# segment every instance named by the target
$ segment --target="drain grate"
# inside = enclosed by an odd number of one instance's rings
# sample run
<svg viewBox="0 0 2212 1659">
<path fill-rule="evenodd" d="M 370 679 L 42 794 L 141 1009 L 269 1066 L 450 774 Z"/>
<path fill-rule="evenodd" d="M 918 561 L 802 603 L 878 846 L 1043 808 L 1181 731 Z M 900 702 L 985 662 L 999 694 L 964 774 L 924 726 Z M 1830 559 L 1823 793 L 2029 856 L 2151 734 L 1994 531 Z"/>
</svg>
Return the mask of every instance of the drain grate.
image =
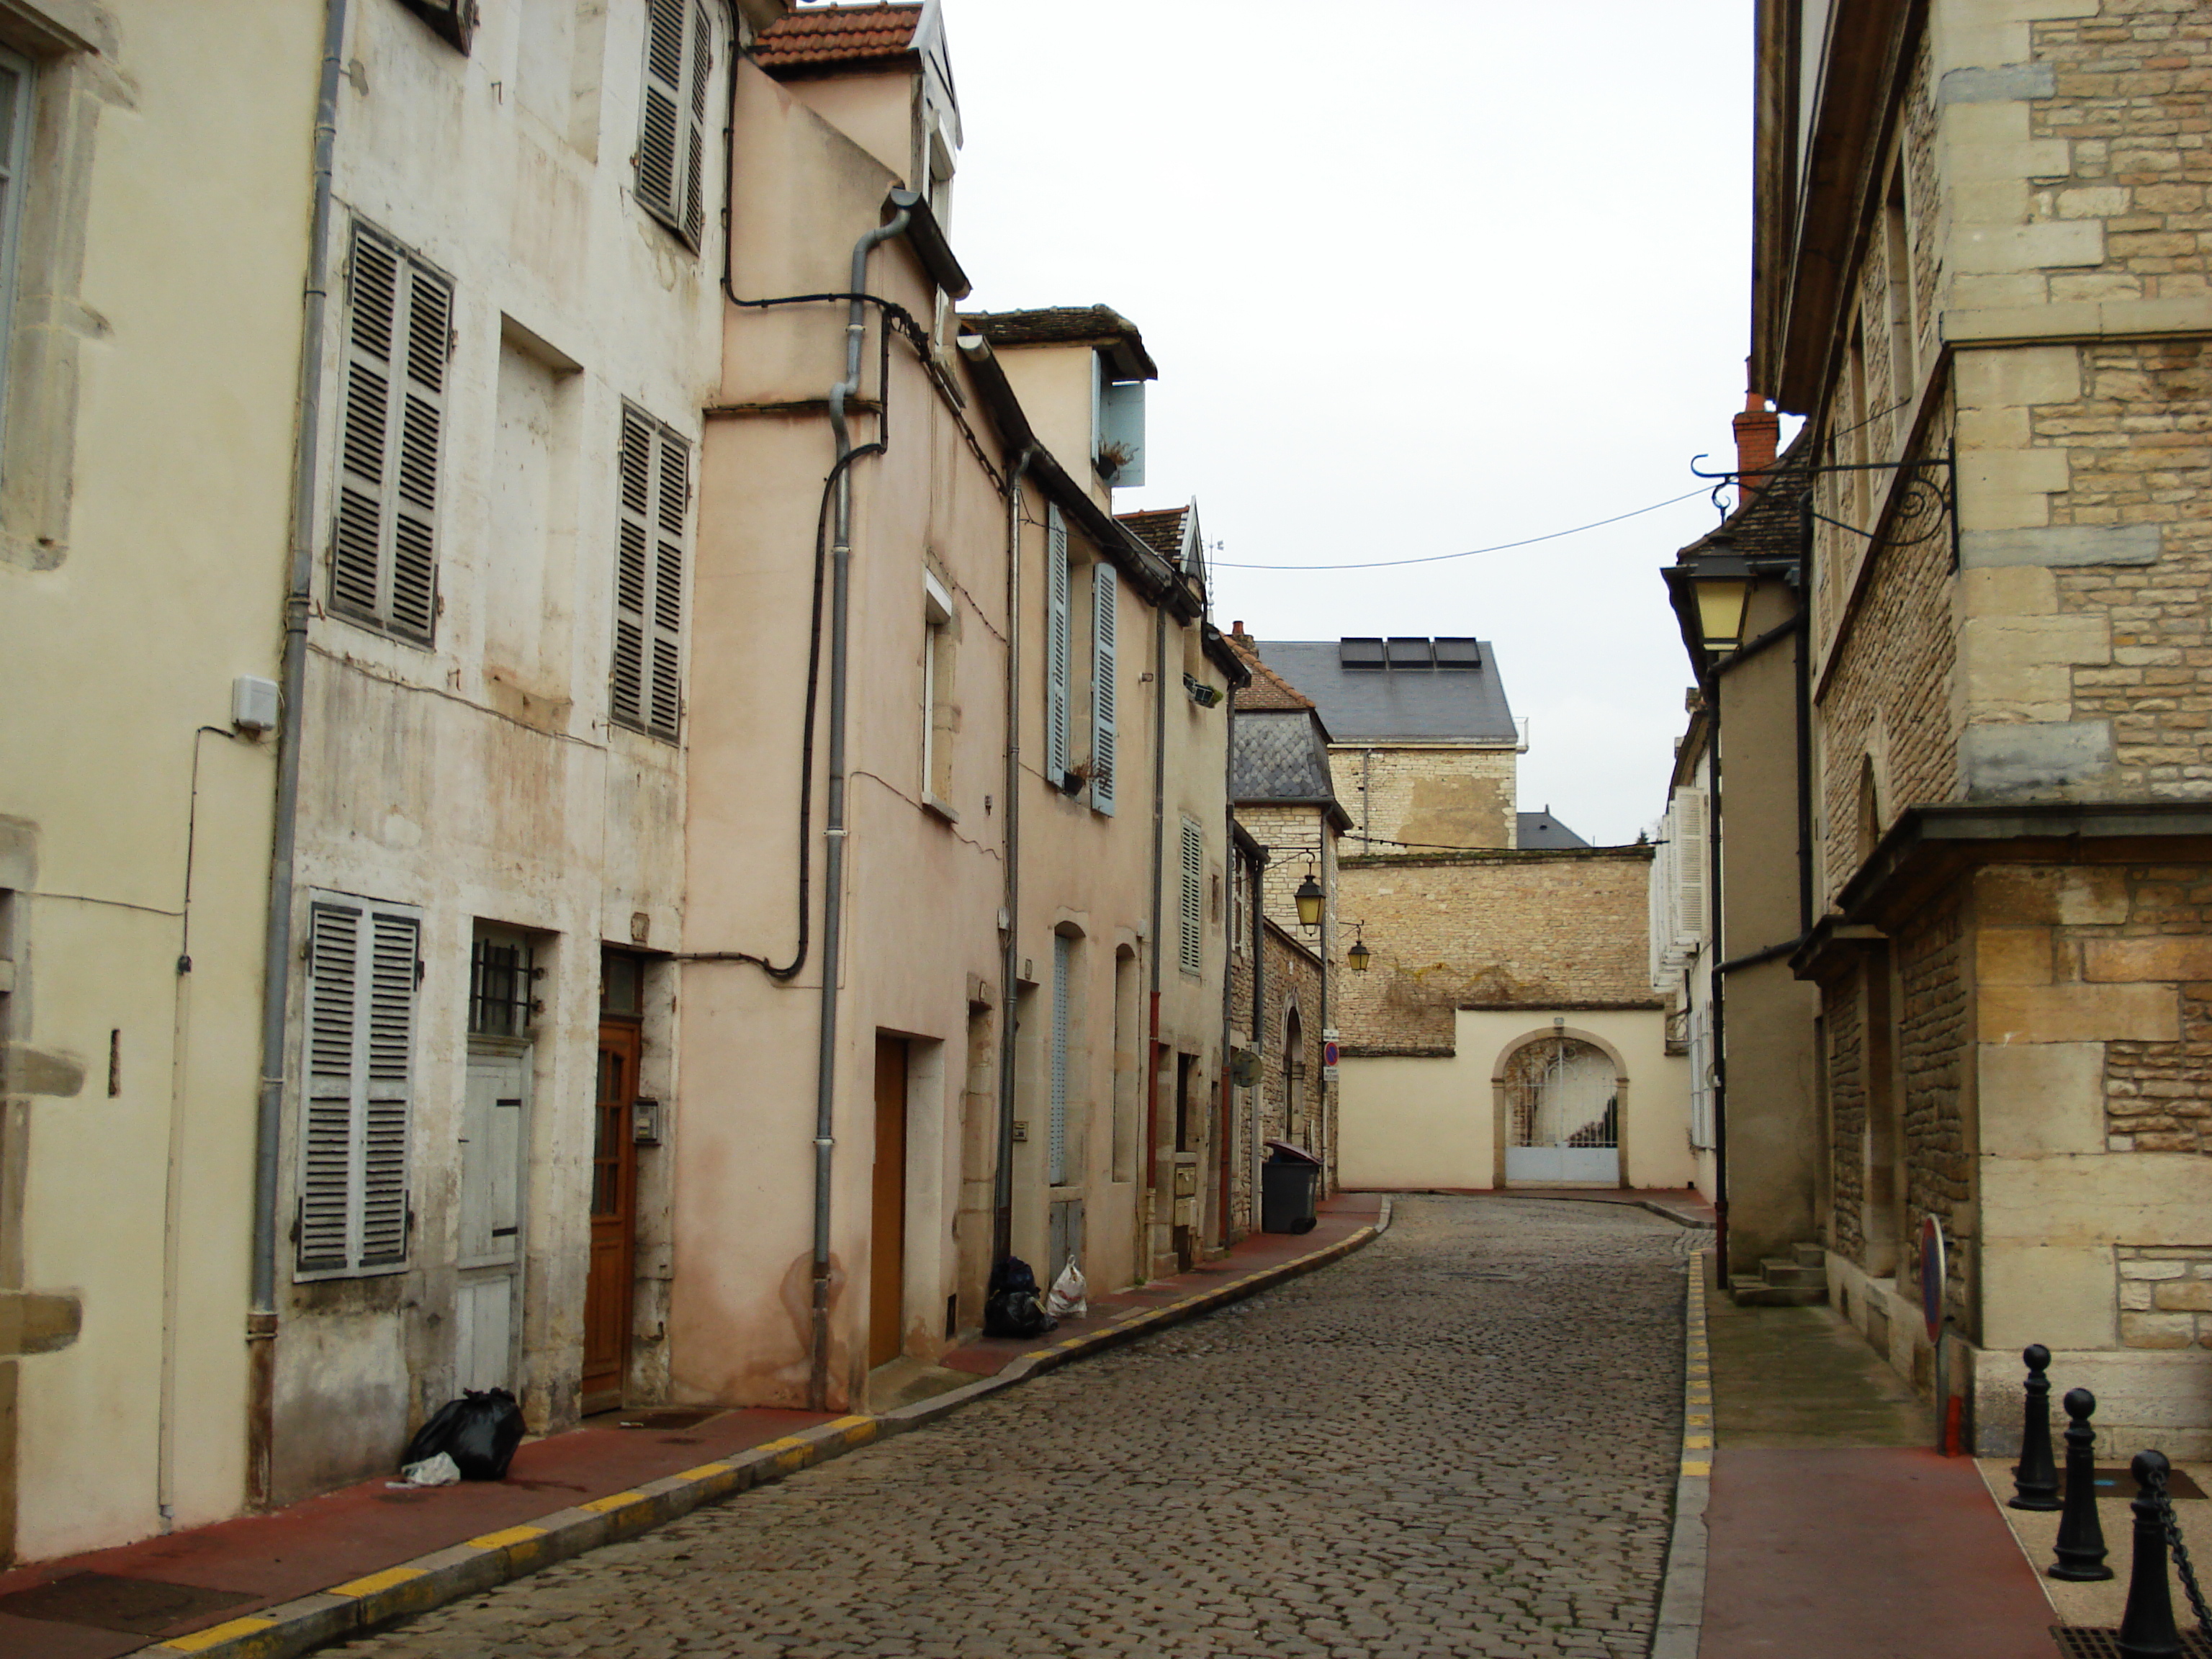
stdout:
<svg viewBox="0 0 2212 1659">
<path fill-rule="evenodd" d="M 2063 1659 L 2124 1659 L 2117 1628 L 2053 1626 L 2050 1631 Z M 2200 1632 L 2185 1630 L 2180 1632 L 2181 1652 L 2188 1659 L 2212 1659 L 2212 1643 Z"/>
<path fill-rule="evenodd" d="M 179 1622 L 256 1600 L 253 1595 L 159 1581 L 82 1571 L 0 1597 L 0 1613 L 144 1636 L 157 1636 Z"/>
</svg>

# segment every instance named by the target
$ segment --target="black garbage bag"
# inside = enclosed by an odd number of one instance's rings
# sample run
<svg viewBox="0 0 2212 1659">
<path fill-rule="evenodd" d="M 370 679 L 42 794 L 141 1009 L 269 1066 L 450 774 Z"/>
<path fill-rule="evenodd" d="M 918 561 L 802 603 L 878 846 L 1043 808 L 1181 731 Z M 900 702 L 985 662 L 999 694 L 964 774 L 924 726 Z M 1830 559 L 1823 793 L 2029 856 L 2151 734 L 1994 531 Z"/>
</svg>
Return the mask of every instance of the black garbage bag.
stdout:
<svg viewBox="0 0 2212 1659">
<path fill-rule="evenodd" d="M 464 1480 L 494 1480 L 504 1479 L 514 1452 L 526 1433 L 523 1418 L 514 1395 L 501 1388 L 485 1391 L 466 1390 L 462 1397 L 447 1402 L 427 1421 L 410 1441 L 400 1462 L 403 1468 L 441 1453 L 450 1455 Z"/>
<path fill-rule="evenodd" d="M 1058 1322 L 1046 1313 L 1033 1270 L 1024 1261 L 1010 1256 L 995 1266 L 989 1282 L 984 1315 L 984 1333 L 986 1336 L 1024 1338 L 1037 1337 L 1056 1328 Z"/>
</svg>

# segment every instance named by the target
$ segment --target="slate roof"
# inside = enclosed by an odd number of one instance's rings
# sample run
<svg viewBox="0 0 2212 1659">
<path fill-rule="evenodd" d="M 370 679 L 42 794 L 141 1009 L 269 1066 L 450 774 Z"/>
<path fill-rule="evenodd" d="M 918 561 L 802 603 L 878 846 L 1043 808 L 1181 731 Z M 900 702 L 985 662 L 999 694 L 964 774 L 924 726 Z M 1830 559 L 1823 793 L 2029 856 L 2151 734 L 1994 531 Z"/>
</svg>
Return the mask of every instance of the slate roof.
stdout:
<svg viewBox="0 0 2212 1659">
<path fill-rule="evenodd" d="M 994 313 L 962 313 L 958 318 L 962 326 L 998 347 L 1054 344 L 1086 344 L 1109 349 L 1116 376 L 1125 380 L 1156 380 L 1158 373 L 1134 324 L 1109 306 L 1053 307 Z"/>
<path fill-rule="evenodd" d="M 1304 709 L 1266 710 L 1247 714 L 1241 708 L 1234 726 L 1230 793 L 1233 801 L 1242 804 L 1266 801 L 1315 802 L 1334 799 L 1325 738 L 1310 714 Z"/>
<path fill-rule="evenodd" d="M 1311 699 L 1334 741 L 1340 744 L 1395 740 L 1492 745 L 1518 744 L 1519 736 L 1488 641 L 1457 638 L 1257 642 L 1267 665 Z M 1346 656 L 1382 658 L 1389 665 L 1346 666 Z M 1468 666 L 1435 666 L 1439 658 L 1447 662 L 1474 660 Z"/>
<path fill-rule="evenodd" d="M 752 55 L 760 66 L 771 71 L 898 58 L 912 53 L 915 31 L 923 13 L 921 5 L 886 3 L 829 7 L 791 12 L 757 33 Z"/>
<path fill-rule="evenodd" d="M 1172 564 L 1180 566 L 1182 556 L 1188 507 L 1117 514 L 1117 521 L 1127 526 L 1156 552 Z"/>
<path fill-rule="evenodd" d="M 1540 811 L 1522 811 L 1517 813 L 1516 846 L 1521 849 L 1559 850 L 1587 848 L 1591 844 L 1550 816 L 1548 807 Z"/>
</svg>

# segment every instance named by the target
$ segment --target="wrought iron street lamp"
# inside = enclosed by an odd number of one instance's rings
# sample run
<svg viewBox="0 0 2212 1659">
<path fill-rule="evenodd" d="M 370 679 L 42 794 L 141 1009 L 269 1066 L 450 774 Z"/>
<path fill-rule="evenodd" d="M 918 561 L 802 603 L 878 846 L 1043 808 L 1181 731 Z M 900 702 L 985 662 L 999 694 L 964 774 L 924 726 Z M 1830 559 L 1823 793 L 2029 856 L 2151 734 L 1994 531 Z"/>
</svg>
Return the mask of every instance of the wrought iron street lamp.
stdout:
<svg viewBox="0 0 2212 1659">
<path fill-rule="evenodd" d="M 1294 892 L 1294 901 L 1301 926 L 1316 928 L 1322 923 L 1325 894 L 1310 869 Z"/>
</svg>

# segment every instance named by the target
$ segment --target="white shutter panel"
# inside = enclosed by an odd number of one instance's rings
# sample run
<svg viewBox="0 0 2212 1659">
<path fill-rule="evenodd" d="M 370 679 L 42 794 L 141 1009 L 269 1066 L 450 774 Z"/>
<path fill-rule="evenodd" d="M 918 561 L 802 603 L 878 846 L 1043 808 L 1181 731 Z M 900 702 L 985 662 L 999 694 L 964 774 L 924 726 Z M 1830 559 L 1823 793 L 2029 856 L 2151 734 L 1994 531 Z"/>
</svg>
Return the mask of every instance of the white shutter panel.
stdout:
<svg viewBox="0 0 2212 1659">
<path fill-rule="evenodd" d="M 682 688 L 680 647 L 684 580 L 684 538 L 689 497 L 688 445 L 665 427 L 653 434 L 657 447 L 659 495 L 655 529 L 652 620 L 648 637 L 651 661 L 647 726 L 653 734 L 675 742 L 680 732 Z"/>
<path fill-rule="evenodd" d="M 1048 1184 L 1056 1187 L 1066 1184 L 1066 1123 L 1070 980 L 1072 942 L 1066 935 L 1054 935 L 1053 997 L 1050 1061 L 1050 1096 L 1048 1155 Z"/>
<path fill-rule="evenodd" d="M 1203 830 L 1196 822 L 1187 817 L 1182 823 L 1181 858 L 1181 967 L 1184 972 L 1197 974 L 1202 971 L 1201 918 L 1204 850 Z"/>
<path fill-rule="evenodd" d="M 1699 948 L 1711 933 L 1708 900 L 1709 854 L 1706 793 L 1703 790 L 1686 787 L 1675 790 L 1674 857 L 1676 939 L 1684 949 Z"/>
<path fill-rule="evenodd" d="M 708 88 L 712 68 L 712 33 L 708 12 L 699 0 L 648 0 L 644 82 L 636 164 L 636 193 L 641 203 L 697 247 L 703 235 Z"/>
<path fill-rule="evenodd" d="M 619 533 L 615 603 L 616 617 L 611 678 L 611 712 L 615 721 L 640 729 L 646 725 L 645 692 L 647 647 L 649 546 L 652 541 L 653 433 L 650 422 L 627 406 L 623 410 L 619 465 Z"/>
<path fill-rule="evenodd" d="M 337 1275 L 403 1264 L 407 1256 L 412 1047 L 419 943 L 419 921 L 411 911 L 355 901 L 318 900 L 312 908 L 308 984 L 307 1121 L 303 1135 L 298 1268 L 301 1276 Z"/>
<path fill-rule="evenodd" d="M 367 1000 L 368 1018 L 368 1072 L 362 1143 L 358 1264 L 364 1267 L 400 1264 L 405 1260 L 407 1240 L 408 1156 L 411 1109 L 411 1059 L 419 927 L 412 916 L 379 911 L 372 914 L 373 939 Z"/>
<path fill-rule="evenodd" d="M 301 1273 L 343 1272 L 351 1265 L 350 1228 L 356 1057 L 358 948 L 364 918 L 359 908 L 316 904 L 312 910 L 307 997 L 308 1058 L 306 1117 L 303 1137 L 298 1267 Z"/>
<path fill-rule="evenodd" d="M 711 66 L 711 33 L 706 9 L 696 0 L 690 0 L 690 48 L 686 64 L 688 88 L 682 226 L 695 248 L 702 245 L 704 222 L 703 197 L 706 101 Z"/>
<path fill-rule="evenodd" d="M 1066 524 L 1057 506 L 1048 508 L 1048 619 L 1046 662 L 1048 678 L 1046 770 L 1050 786 L 1057 790 L 1070 766 L 1070 572 L 1069 547 Z"/>
<path fill-rule="evenodd" d="M 452 286 L 361 225 L 356 225 L 349 269 L 349 313 L 342 391 L 340 461 L 331 562 L 331 605 L 335 611 L 427 643 L 434 631 L 438 477 L 452 307 Z"/>
<path fill-rule="evenodd" d="M 1118 571 L 1103 558 L 1093 565 L 1093 631 L 1092 757 L 1091 804 L 1097 811 L 1111 815 L 1115 810 L 1116 721 L 1116 653 Z"/>
<path fill-rule="evenodd" d="M 689 504 L 689 447 L 683 439 L 627 404 L 623 410 L 619 462 L 618 526 L 614 639 L 610 675 L 610 708 L 615 721 L 674 741 L 679 736 L 682 708 L 681 626 L 684 601 L 684 533 Z"/>
</svg>

